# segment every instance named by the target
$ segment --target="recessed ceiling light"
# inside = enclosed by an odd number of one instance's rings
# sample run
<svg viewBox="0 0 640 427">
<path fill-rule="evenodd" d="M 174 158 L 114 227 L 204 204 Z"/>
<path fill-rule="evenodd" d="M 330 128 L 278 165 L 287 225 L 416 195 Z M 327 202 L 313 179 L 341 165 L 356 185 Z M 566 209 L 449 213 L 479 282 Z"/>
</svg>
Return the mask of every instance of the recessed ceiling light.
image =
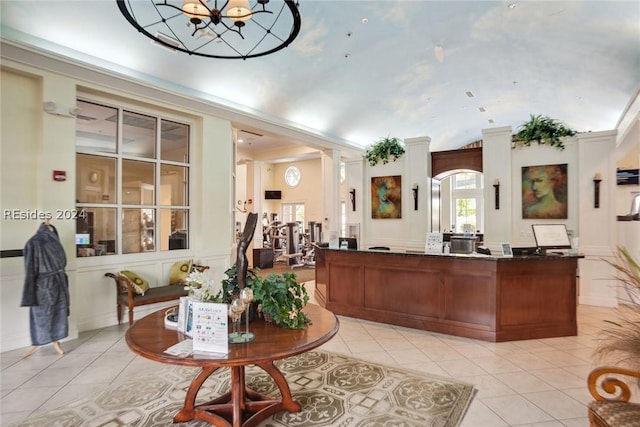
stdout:
<svg viewBox="0 0 640 427">
<path fill-rule="evenodd" d="M 480 107 L 477 109 L 481 112 L 486 112 L 485 108 L 484 107 Z"/>
<path fill-rule="evenodd" d="M 466 91 L 465 94 L 468 98 L 475 98 L 475 96 L 473 92 L 471 91 Z"/>
<path fill-rule="evenodd" d="M 363 23 L 361 24 L 367 24 L 368 22 L 368 18 L 363 18 L 361 22 Z"/>
<path fill-rule="evenodd" d="M 242 139 L 238 139 L 238 143 L 242 143 L 245 141 Z"/>
<path fill-rule="evenodd" d="M 518 6 L 514 3 L 512 3 L 507 6 L 511 9 L 514 9 Z"/>
<path fill-rule="evenodd" d="M 488 122 L 493 124 L 494 122 L 494 120 L 492 119 L 488 119 Z"/>
<path fill-rule="evenodd" d="M 344 56 L 345 60 L 346 59 L 350 58 L 351 54 L 349 53 L 345 53 Z"/>
</svg>

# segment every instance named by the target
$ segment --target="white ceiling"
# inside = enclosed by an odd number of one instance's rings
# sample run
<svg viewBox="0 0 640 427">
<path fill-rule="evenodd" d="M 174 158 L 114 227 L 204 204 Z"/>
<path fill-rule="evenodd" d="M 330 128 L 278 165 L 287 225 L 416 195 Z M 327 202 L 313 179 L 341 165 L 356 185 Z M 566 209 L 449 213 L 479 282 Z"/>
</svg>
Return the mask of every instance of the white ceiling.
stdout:
<svg viewBox="0 0 640 427">
<path fill-rule="evenodd" d="M 581 132 L 614 129 L 640 85 L 640 1 L 364 1 L 300 0 L 302 31 L 290 47 L 269 56 L 244 60 L 212 59 L 173 53 L 153 45 L 124 19 L 114 0 L 58 1 L 1 0 L 1 35 L 4 42 L 43 50 L 197 98 L 243 112 L 236 123 L 240 138 L 252 141 L 248 149 L 269 151 L 265 144 L 307 144 L 305 135 L 359 148 L 387 135 L 402 138 L 430 136 L 433 151 L 459 148 L 482 138 L 482 129 L 504 126 L 516 128 L 532 114 L 548 115 Z M 262 130 L 241 117 L 258 116 L 274 126 Z M 433 49 L 441 45 L 444 59 L 439 62 Z"/>
</svg>

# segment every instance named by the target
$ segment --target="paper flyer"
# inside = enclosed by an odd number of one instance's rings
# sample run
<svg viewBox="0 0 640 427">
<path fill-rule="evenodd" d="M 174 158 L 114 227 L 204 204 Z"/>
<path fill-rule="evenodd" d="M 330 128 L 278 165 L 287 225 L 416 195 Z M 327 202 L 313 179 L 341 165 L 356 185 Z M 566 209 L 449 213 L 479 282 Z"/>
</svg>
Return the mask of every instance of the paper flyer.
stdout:
<svg viewBox="0 0 640 427">
<path fill-rule="evenodd" d="M 190 331 L 193 342 L 193 353 L 210 352 L 224 354 L 228 354 L 228 310 L 226 304 L 192 301 L 190 305 L 191 326 Z M 189 315 L 187 318 L 187 330 L 189 330 Z"/>
</svg>

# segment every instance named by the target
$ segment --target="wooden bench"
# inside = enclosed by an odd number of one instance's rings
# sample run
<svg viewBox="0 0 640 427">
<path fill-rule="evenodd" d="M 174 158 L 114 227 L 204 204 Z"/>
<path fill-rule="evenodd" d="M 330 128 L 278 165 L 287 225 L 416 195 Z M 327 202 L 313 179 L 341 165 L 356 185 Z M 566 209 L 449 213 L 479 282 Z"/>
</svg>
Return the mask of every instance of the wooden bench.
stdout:
<svg viewBox="0 0 640 427">
<path fill-rule="evenodd" d="M 588 404 L 588 414 L 591 427 L 635 427 L 640 426 L 640 403 L 631 403 L 632 390 L 638 391 L 640 372 L 622 368 L 612 367 L 601 367 L 591 371 L 587 380 L 589 391 L 595 400 Z"/>
<path fill-rule="evenodd" d="M 168 285 L 156 287 L 151 287 L 142 295 L 135 292 L 134 287 L 130 279 L 121 274 L 105 273 L 105 276 L 114 279 L 116 287 L 116 294 L 117 314 L 118 324 L 122 323 L 123 310 L 124 306 L 128 308 L 129 325 L 133 325 L 134 313 L 134 307 L 151 304 L 177 300 L 181 297 L 189 295 L 182 285 Z M 193 265 L 191 270 L 203 271 L 208 270 L 208 266 Z"/>
</svg>

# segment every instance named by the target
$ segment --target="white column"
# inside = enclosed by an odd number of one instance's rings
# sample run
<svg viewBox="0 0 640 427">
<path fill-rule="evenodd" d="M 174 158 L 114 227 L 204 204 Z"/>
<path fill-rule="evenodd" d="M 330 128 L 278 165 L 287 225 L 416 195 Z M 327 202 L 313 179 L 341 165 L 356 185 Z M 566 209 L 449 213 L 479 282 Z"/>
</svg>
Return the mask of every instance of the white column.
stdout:
<svg viewBox="0 0 640 427">
<path fill-rule="evenodd" d="M 406 180 L 403 184 L 405 194 L 403 198 L 405 202 L 403 209 L 406 213 L 406 223 L 409 231 L 406 242 L 406 249 L 415 250 L 424 250 L 427 232 L 431 231 L 431 174 L 430 137 L 421 137 L 404 139 L 406 166 Z M 415 209 L 414 188 L 417 188 L 417 210 Z"/>
<path fill-rule="evenodd" d="M 364 213 L 363 208 L 363 202 L 365 195 L 365 191 L 368 191 L 368 187 L 365 187 L 363 183 L 364 165 L 364 160 L 361 156 L 359 159 L 354 159 L 345 161 L 345 190 L 346 194 L 345 198 L 346 208 L 346 224 L 358 224 L 358 229 L 359 247 L 362 247 L 363 223 L 363 217 Z M 350 191 L 354 191 L 355 201 L 355 211 L 353 208 L 354 205 L 351 199 Z"/>
<path fill-rule="evenodd" d="M 322 226 L 323 240 L 328 242 L 331 237 L 338 237 L 340 230 L 340 211 L 339 206 L 340 196 L 339 192 L 340 174 L 340 150 L 326 150 L 322 152 L 321 161 L 322 177 L 323 183 L 322 188 L 324 192 L 323 197 L 323 221 Z"/>
<path fill-rule="evenodd" d="M 512 195 L 513 187 L 516 177 L 512 176 L 511 159 L 511 150 L 512 128 L 508 126 L 482 130 L 483 142 L 484 206 L 484 245 L 490 248 L 491 252 L 500 253 L 500 242 L 512 242 Z M 494 184 L 499 184 L 499 210 L 495 205 L 495 191 Z"/>
<path fill-rule="evenodd" d="M 616 212 L 615 208 L 616 178 L 615 149 L 616 130 L 578 134 L 578 165 L 579 223 L 578 232 L 580 251 L 585 257 L 579 261 L 580 291 L 579 302 L 583 304 L 613 306 L 617 305 L 617 289 L 614 270 L 604 260 L 611 260 L 616 246 Z M 599 208 L 594 207 L 594 179 L 597 173 L 601 175 Z"/>
</svg>

